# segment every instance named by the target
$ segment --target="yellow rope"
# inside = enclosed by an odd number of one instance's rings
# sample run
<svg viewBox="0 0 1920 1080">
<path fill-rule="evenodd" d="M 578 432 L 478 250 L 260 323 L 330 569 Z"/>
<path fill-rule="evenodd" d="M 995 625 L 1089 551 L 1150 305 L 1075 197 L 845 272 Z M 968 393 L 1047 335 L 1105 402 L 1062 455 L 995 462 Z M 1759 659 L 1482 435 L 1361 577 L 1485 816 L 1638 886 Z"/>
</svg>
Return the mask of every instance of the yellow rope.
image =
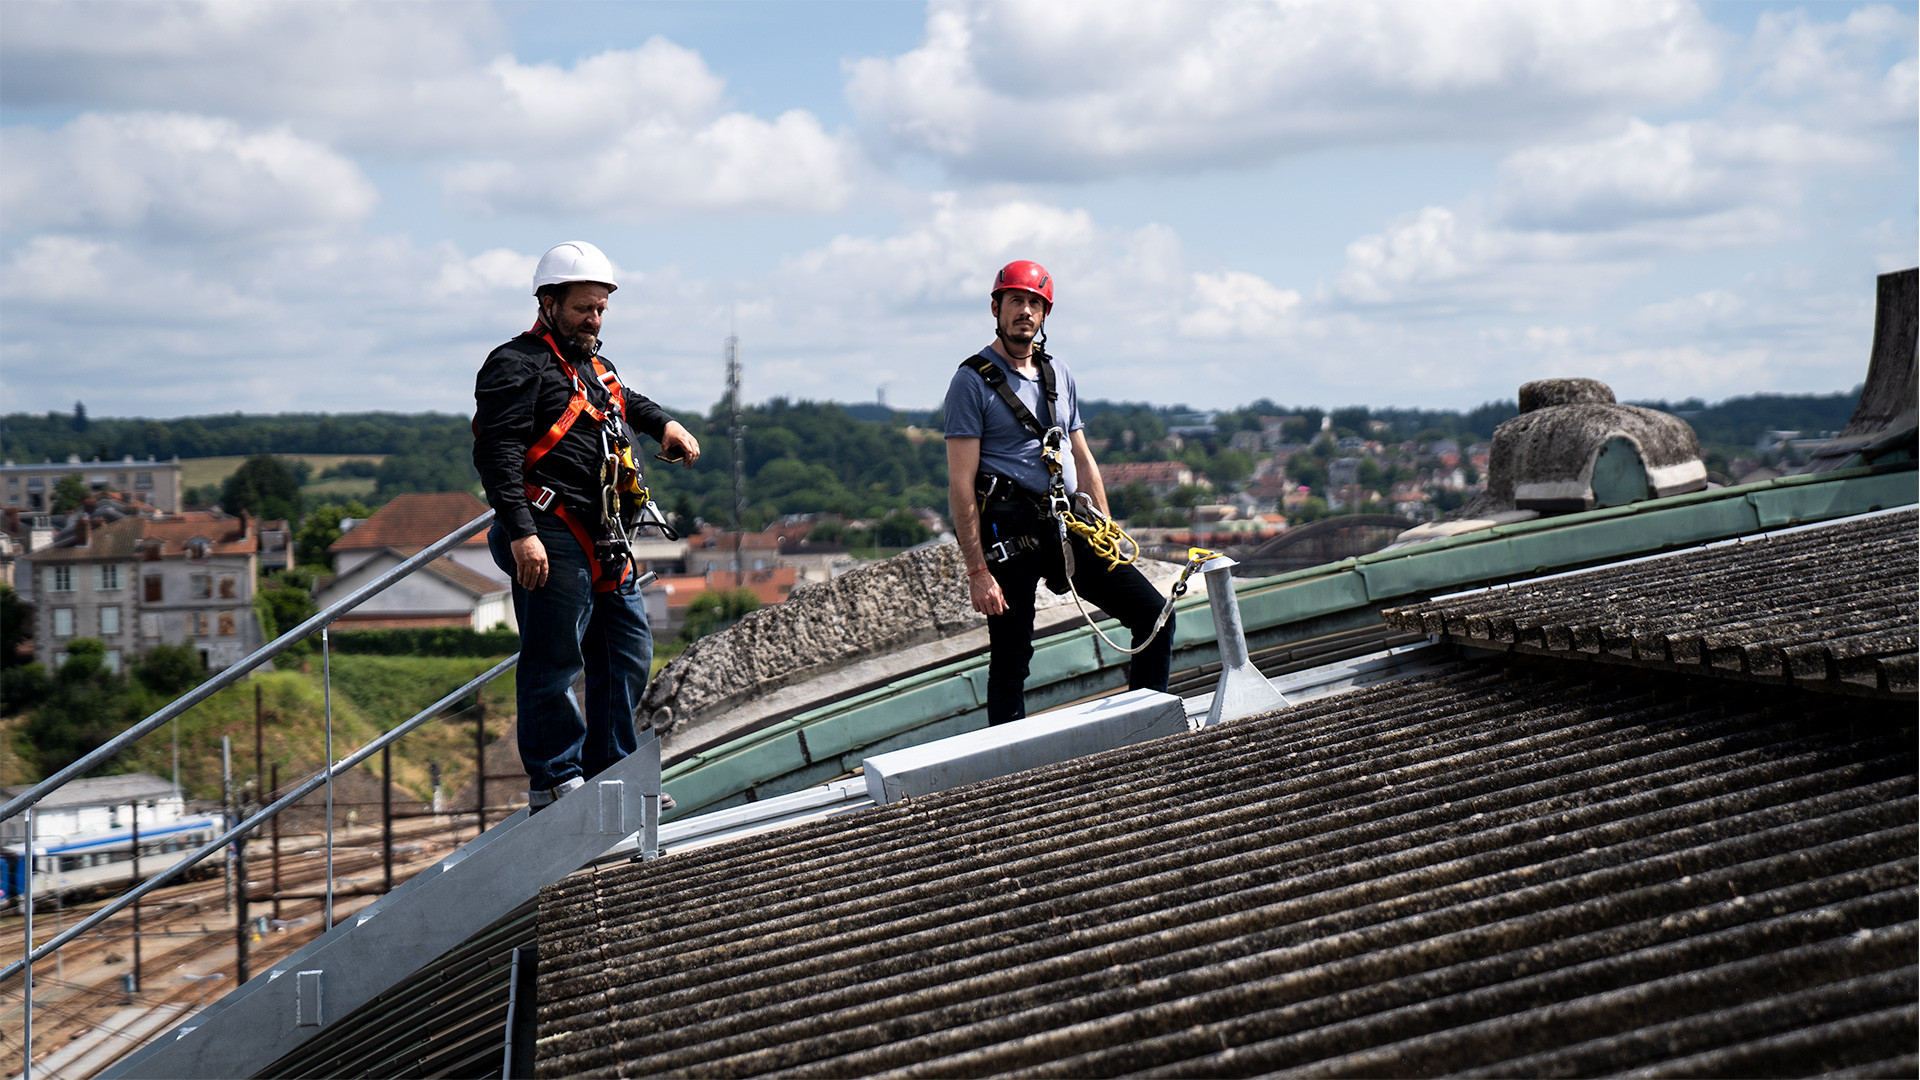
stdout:
<svg viewBox="0 0 1920 1080">
<path fill-rule="evenodd" d="M 1138 553 L 1138 545 L 1111 517 L 1096 515 L 1096 524 L 1087 524 L 1078 514 L 1068 514 L 1065 519 L 1067 529 L 1083 538 L 1097 557 L 1107 560 L 1109 571 L 1123 564 L 1132 564 Z"/>
</svg>

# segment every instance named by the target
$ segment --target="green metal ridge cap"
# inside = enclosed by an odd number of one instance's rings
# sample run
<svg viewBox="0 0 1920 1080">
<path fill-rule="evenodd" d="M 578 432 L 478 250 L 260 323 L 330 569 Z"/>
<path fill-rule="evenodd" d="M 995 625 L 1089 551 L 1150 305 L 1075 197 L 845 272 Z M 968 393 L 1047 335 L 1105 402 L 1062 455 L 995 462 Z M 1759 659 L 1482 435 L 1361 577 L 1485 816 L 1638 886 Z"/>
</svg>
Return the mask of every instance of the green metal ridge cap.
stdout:
<svg viewBox="0 0 1920 1080">
<path fill-rule="evenodd" d="M 1814 474 L 1786 476 L 1752 483 L 1685 493 L 1626 504 L 1502 524 L 1387 551 L 1374 552 L 1348 560 L 1261 579 L 1259 583 L 1282 583 L 1291 578 L 1318 575 L 1352 561 L 1365 565 L 1535 533 L 1570 528 L 1594 522 L 1706 502 L 1743 498 L 1756 492 L 1857 479 L 1888 472 L 1914 471 L 1915 463 L 1901 462 Z"/>
</svg>

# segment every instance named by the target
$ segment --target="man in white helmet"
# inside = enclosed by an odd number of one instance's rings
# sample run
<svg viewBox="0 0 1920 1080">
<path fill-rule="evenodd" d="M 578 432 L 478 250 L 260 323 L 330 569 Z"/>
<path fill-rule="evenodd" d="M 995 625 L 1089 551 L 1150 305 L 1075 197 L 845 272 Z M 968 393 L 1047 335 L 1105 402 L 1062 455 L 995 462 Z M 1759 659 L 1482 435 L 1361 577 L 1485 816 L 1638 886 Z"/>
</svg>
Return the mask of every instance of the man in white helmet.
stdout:
<svg viewBox="0 0 1920 1080">
<path fill-rule="evenodd" d="M 638 432 L 659 441 L 665 456 L 693 464 L 701 454 L 696 438 L 651 400 L 625 386 L 598 350 L 602 319 L 617 284 L 610 260 L 592 244 L 568 241 L 549 250 L 538 263 L 533 281 L 539 314 L 532 328 L 492 351 L 477 377 L 474 460 L 496 517 L 488 538 L 494 560 L 510 576 L 523 647 L 517 673 L 518 743 L 536 811 L 625 756 L 637 747 L 633 717 L 646 686 L 652 658 L 652 640 L 640 594 L 629 585 L 636 572 L 603 525 L 603 470 L 611 445 Z M 572 684 L 585 672 L 585 715 L 573 700 Z"/>
</svg>

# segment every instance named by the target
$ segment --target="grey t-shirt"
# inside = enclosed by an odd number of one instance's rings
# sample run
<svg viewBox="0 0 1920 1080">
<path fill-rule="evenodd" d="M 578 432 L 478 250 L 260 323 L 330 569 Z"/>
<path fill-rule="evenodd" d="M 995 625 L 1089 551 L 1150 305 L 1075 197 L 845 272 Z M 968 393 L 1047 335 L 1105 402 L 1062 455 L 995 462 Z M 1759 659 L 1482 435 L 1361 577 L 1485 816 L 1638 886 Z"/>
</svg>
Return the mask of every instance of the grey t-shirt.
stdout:
<svg viewBox="0 0 1920 1080">
<path fill-rule="evenodd" d="M 961 365 L 952 378 L 945 401 L 945 437 L 975 438 L 981 441 L 980 469 L 1013 478 L 1021 487 L 1040 495 L 1046 493 L 1050 479 L 1041 458 L 1041 441 L 1022 424 L 1004 400 L 973 370 Z M 1056 358 L 1051 360 L 1055 375 L 1057 397 L 1054 420 L 1068 435 L 1085 427 L 1078 408 L 1076 383 L 1068 367 Z M 1038 380 L 1024 377 L 990 345 L 978 353 L 1000 367 L 1014 393 L 1044 425 L 1046 417 L 1042 407 L 1043 388 Z M 1074 460 L 1069 446 L 1062 452 L 1063 476 L 1068 493 L 1078 491 Z"/>
</svg>

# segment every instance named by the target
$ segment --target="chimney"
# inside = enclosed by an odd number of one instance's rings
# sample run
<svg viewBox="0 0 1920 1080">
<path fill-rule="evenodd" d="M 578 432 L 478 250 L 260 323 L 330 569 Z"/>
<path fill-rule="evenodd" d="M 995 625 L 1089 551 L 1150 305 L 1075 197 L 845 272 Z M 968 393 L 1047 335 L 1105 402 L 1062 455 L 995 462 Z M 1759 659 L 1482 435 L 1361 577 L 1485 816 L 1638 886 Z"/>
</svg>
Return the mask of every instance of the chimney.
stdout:
<svg viewBox="0 0 1920 1080">
<path fill-rule="evenodd" d="M 90 546 L 91 520 L 84 515 L 77 515 L 76 522 L 75 547 L 86 548 Z"/>
</svg>

